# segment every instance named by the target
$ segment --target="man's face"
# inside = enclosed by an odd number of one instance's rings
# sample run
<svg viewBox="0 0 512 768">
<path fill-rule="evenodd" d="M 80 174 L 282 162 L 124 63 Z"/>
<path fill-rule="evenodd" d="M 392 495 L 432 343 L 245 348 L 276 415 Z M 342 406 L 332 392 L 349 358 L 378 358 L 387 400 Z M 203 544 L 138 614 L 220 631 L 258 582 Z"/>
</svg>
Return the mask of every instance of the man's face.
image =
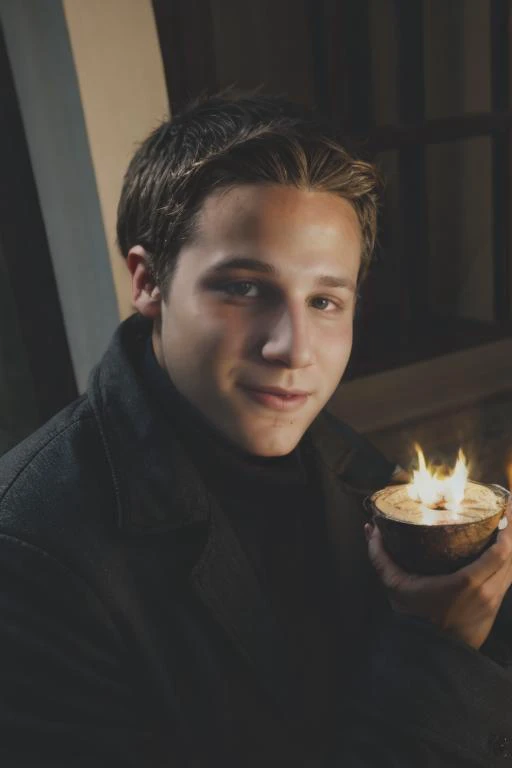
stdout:
<svg viewBox="0 0 512 768">
<path fill-rule="evenodd" d="M 282 456 L 293 450 L 306 430 L 334 392 L 344 372 L 351 352 L 357 277 L 360 263 L 361 239 L 357 217 L 351 204 L 332 194 L 283 186 L 246 185 L 213 194 L 206 200 L 200 214 L 197 238 L 182 248 L 167 296 L 162 303 L 160 331 L 154 335 L 155 351 L 161 366 L 165 368 L 179 391 L 228 439 L 245 451 L 257 456 Z"/>
</svg>

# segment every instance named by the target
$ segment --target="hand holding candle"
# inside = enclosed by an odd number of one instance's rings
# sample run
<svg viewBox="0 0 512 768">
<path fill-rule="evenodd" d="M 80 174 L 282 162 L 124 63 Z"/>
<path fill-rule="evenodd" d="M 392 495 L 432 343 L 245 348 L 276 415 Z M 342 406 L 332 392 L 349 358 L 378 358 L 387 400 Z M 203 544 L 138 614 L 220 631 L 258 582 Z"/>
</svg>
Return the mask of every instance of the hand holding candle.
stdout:
<svg viewBox="0 0 512 768">
<path fill-rule="evenodd" d="M 396 612 L 425 619 L 476 649 L 480 648 L 490 632 L 503 599 L 512 582 L 512 509 L 510 501 L 505 513 L 508 523 L 505 529 L 499 532 L 496 542 L 483 553 L 478 559 L 454 573 L 446 575 L 426 576 L 407 573 L 394 563 L 384 549 L 381 534 L 377 526 L 369 524 L 365 527 L 368 542 L 370 559 L 379 577 L 387 590 L 392 607 Z"/>
<path fill-rule="evenodd" d="M 396 612 L 425 619 L 477 649 L 484 643 L 491 630 L 503 599 L 512 582 L 512 503 L 507 492 L 498 486 L 475 483 L 468 480 L 468 469 L 464 454 L 460 451 L 454 472 L 428 470 L 422 451 L 418 449 L 418 468 L 409 484 L 389 486 L 366 500 L 366 508 L 373 513 L 375 523 L 365 525 L 370 560 L 387 591 L 392 607 Z"/>
</svg>

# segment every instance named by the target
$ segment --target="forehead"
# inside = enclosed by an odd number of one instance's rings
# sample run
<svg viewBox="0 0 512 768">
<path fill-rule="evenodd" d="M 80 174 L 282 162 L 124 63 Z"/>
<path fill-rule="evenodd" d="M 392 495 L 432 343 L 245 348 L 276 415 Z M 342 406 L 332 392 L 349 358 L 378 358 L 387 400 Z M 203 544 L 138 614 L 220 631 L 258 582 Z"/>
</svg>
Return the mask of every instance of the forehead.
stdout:
<svg viewBox="0 0 512 768">
<path fill-rule="evenodd" d="M 245 185 L 217 192 L 207 198 L 199 214 L 196 244 L 207 252 L 209 264 L 223 258 L 227 251 L 262 255 L 281 262 L 292 261 L 297 264 L 304 261 L 350 257 L 359 263 L 361 244 L 361 232 L 356 212 L 351 204 L 335 194 L 286 186 L 261 185 Z"/>
</svg>

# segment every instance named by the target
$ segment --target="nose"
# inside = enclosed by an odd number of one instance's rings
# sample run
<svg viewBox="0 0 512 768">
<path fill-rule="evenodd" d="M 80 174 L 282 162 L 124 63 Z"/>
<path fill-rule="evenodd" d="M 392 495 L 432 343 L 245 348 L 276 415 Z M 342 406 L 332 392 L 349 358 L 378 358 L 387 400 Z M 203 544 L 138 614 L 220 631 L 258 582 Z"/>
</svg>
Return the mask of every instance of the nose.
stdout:
<svg viewBox="0 0 512 768">
<path fill-rule="evenodd" d="M 305 368 L 313 363 L 313 353 L 307 315 L 307 308 L 289 307 L 281 308 L 277 317 L 273 318 L 261 349 L 261 355 L 267 362 L 278 363 L 292 369 Z"/>
</svg>

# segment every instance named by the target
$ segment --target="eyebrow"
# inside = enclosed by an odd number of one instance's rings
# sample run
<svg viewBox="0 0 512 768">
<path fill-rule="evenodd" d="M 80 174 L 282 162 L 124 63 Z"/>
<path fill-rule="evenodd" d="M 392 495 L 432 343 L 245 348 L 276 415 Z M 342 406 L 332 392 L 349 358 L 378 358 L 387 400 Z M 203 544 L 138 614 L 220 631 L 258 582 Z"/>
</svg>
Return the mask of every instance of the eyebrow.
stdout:
<svg viewBox="0 0 512 768">
<path fill-rule="evenodd" d="M 279 273 L 277 269 L 271 264 L 255 258 L 240 256 L 235 256 L 217 264 L 209 270 L 210 274 L 221 274 L 228 271 L 238 269 L 243 269 L 277 277 Z M 347 278 L 329 275 L 319 275 L 316 280 L 317 284 L 325 287 L 342 288 L 346 288 L 354 292 L 356 291 L 356 286 L 354 282 Z"/>
</svg>

